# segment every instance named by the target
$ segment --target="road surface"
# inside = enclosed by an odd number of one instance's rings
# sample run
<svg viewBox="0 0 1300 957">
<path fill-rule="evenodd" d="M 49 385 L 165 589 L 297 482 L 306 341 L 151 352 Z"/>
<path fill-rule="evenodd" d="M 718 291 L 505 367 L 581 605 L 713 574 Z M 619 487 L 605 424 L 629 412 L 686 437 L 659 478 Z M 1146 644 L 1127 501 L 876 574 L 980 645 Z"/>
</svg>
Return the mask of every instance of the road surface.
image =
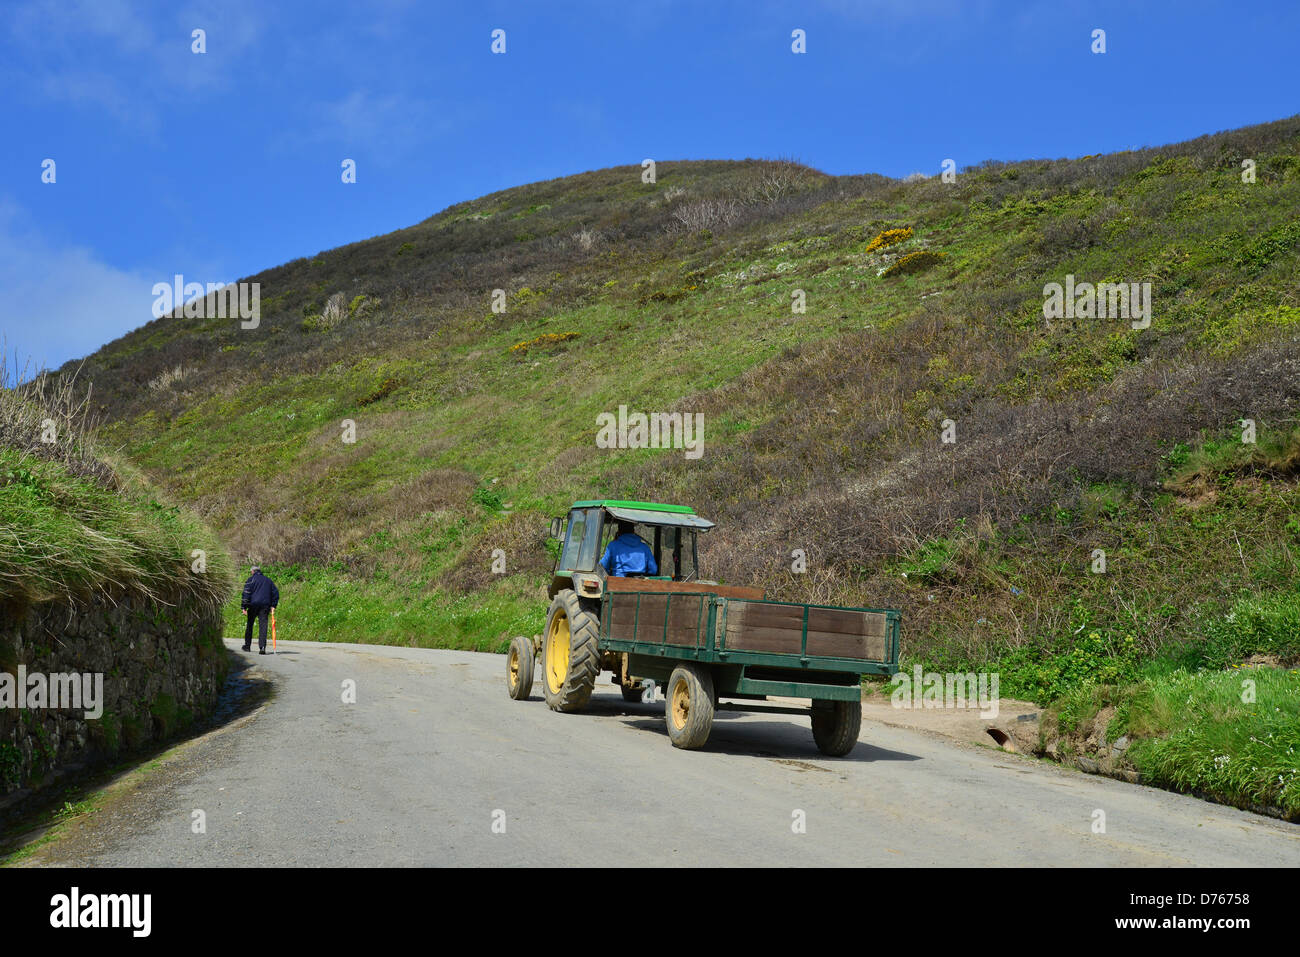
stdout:
<svg viewBox="0 0 1300 957">
<path fill-rule="evenodd" d="M 532 700 L 516 703 L 505 694 L 505 657 L 462 652 L 284 641 L 277 656 L 247 656 L 274 681 L 275 693 L 258 711 L 188 744 L 58 841 L 33 853 L 28 864 L 129 865 L 550 865 L 1041 866 L 1300 865 L 1300 827 L 1170 793 L 1087 775 L 988 748 L 969 747 L 916 731 L 864 722 L 859 745 L 847 758 L 827 759 L 815 749 L 806 717 L 720 713 L 705 749 L 686 753 L 668 745 L 661 703 L 628 704 L 603 674 L 587 713 L 551 713 L 535 684 Z M 348 682 L 355 682 L 355 704 L 342 700 Z M 1093 829 L 1104 813 L 1104 834 Z"/>
</svg>

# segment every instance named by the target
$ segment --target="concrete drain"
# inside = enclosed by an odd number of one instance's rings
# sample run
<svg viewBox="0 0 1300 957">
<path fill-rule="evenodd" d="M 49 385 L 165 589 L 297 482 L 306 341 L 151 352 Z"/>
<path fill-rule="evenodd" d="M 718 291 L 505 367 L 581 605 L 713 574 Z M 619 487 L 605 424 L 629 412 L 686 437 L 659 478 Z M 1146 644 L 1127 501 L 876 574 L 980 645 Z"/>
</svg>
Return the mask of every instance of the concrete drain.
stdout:
<svg viewBox="0 0 1300 957">
<path fill-rule="evenodd" d="M 1004 750 L 1015 753 L 1016 749 L 1009 735 L 997 728 L 989 727 L 985 732 Z"/>
</svg>

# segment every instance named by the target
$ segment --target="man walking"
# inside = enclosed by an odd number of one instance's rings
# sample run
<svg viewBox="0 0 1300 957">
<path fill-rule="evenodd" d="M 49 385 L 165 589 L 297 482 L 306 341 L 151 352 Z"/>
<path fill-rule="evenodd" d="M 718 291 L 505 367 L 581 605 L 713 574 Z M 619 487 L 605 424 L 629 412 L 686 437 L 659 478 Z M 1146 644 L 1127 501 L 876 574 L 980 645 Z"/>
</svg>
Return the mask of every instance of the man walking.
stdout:
<svg viewBox="0 0 1300 957">
<path fill-rule="evenodd" d="M 251 651 L 251 644 L 254 621 L 259 621 L 259 654 L 265 655 L 266 651 L 268 618 L 271 610 L 278 606 L 279 594 L 274 583 L 262 573 L 260 567 L 253 565 L 250 576 L 244 585 L 241 600 L 241 608 L 247 616 L 246 630 L 242 651 Z"/>
</svg>

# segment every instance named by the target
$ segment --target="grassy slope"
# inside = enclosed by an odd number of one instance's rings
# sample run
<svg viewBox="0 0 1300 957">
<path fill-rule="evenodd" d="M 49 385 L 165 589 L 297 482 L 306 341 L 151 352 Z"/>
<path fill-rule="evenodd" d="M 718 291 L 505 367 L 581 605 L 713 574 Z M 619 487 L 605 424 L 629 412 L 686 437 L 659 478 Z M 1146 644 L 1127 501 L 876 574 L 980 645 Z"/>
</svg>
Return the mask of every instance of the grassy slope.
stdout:
<svg viewBox="0 0 1300 957">
<path fill-rule="evenodd" d="M 0 390 L 0 608 L 6 616 L 20 614 L 27 606 L 70 597 L 86 599 L 99 594 L 114 599 L 128 592 L 165 602 L 196 602 L 212 606 L 226 602 L 234 581 L 229 555 L 212 532 L 179 507 L 161 502 L 129 465 L 116 468 L 100 457 L 71 381 L 50 389 L 48 379 L 39 378 L 17 389 Z M 0 648 L 7 662 L 14 649 Z M 0 381 L 6 372 L 0 359 Z"/>
<path fill-rule="evenodd" d="M 410 228 L 262 273 L 263 323 L 251 333 L 219 320 L 158 319 L 88 360 L 114 442 L 170 494 L 195 503 L 243 557 L 273 560 L 289 588 L 281 623 L 296 636 L 496 648 L 512 633 L 540 630 L 547 554 L 540 530 L 575 497 L 602 494 L 687 501 L 723 523 L 703 553 L 718 578 L 759 582 L 782 597 L 902 607 L 907 623 L 906 657 L 936 665 L 1002 667 L 1005 691 L 1050 700 L 1097 679 L 1136 680 L 1134 670 L 1228 621 L 1235 602 L 1293 596 L 1299 535 L 1295 472 L 1251 466 L 1213 471 L 1211 490 L 1185 482 L 1188 460 L 1231 445 L 1241 417 L 1257 419 L 1265 439 L 1286 445 L 1299 399 L 1300 120 L 1292 119 L 1173 146 L 1077 160 L 982 164 L 949 184 L 793 172 L 783 190 L 763 189 L 775 167 L 754 162 L 661 164 L 658 185 L 645 186 L 632 166 L 522 187 L 460 205 Z M 675 453 L 595 448 L 595 415 L 619 407 L 705 411 L 707 452 L 697 463 Z M 1120 321 L 1042 322 L 1043 284 L 1078 279 L 1152 282 L 1153 328 L 1136 332 Z M 687 230 L 674 228 L 701 198 L 737 203 L 737 222 Z M 896 253 L 941 251 L 939 263 L 915 275 L 879 277 Z M 915 232 L 903 245 L 868 254 L 876 233 L 905 225 Z M 332 294 L 355 307 L 332 328 L 319 318 Z M 569 342 L 511 350 L 546 333 L 573 333 Z M 808 550 L 809 575 L 788 572 L 794 547 Z M 943 418 L 959 422 L 957 446 L 938 443 Z M 506 549 L 508 575 L 489 574 L 491 549 Z M 792 290 L 807 292 L 807 314 L 790 313 Z M 1241 159 L 1257 161 L 1257 182 L 1241 183 Z M 155 388 L 147 383 L 179 364 L 181 379 Z M 357 443 L 340 442 L 341 420 L 357 422 Z M 505 314 L 489 310 L 494 288 L 509 293 Z M 1107 551 L 1107 574 L 1089 572 L 1096 548 Z"/>
<path fill-rule="evenodd" d="M 208 602 L 226 600 L 233 583 L 232 567 L 224 549 L 212 533 L 176 507 L 163 505 L 143 490 L 120 485 L 106 486 L 77 476 L 61 463 L 35 459 L 8 448 L 0 448 L 0 540 L 7 544 L 0 552 L 0 598 L 7 602 L 35 604 L 72 595 L 85 598 L 98 593 L 115 595 L 132 589 L 171 602 L 183 597 Z M 193 551 L 205 552 L 203 574 L 195 574 Z"/>
</svg>

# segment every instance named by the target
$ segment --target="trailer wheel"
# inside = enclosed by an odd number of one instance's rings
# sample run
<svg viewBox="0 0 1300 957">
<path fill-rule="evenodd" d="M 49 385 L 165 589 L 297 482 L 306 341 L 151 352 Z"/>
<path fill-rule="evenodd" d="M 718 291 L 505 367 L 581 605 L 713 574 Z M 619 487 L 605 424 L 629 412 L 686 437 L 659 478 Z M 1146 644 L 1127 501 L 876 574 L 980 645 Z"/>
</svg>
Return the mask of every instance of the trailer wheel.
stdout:
<svg viewBox="0 0 1300 957">
<path fill-rule="evenodd" d="M 714 714 L 713 682 L 709 670 L 694 664 L 682 664 L 672 671 L 666 690 L 665 720 L 672 745 L 677 748 L 692 749 L 702 747 L 708 739 Z"/>
<path fill-rule="evenodd" d="M 812 730 L 818 749 L 826 755 L 838 757 L 848 754 L 857 743 L 861 725 L 861 701 L 813 701 Z"/>
<path fill-rule="evenodd" d="M 552 601 L 548 614 L 542 654 L 543 690 L 548 706 L 554 711 L 573 712 L 585 706 L 590 699 L 600 668 L 598 645 L 598 616 L 583 608 L 574 590 L 566 589 L 559 592 Z"/>
<path fill-rule="evenodd" d="M 535 659 L 532 641 L 523 636 L 516 636 L 511 642 L 507 655 L 507 673 L 508 693 L 513 700 L 526 700 L 530 695 L 535 673 Z"/>
</svg>

